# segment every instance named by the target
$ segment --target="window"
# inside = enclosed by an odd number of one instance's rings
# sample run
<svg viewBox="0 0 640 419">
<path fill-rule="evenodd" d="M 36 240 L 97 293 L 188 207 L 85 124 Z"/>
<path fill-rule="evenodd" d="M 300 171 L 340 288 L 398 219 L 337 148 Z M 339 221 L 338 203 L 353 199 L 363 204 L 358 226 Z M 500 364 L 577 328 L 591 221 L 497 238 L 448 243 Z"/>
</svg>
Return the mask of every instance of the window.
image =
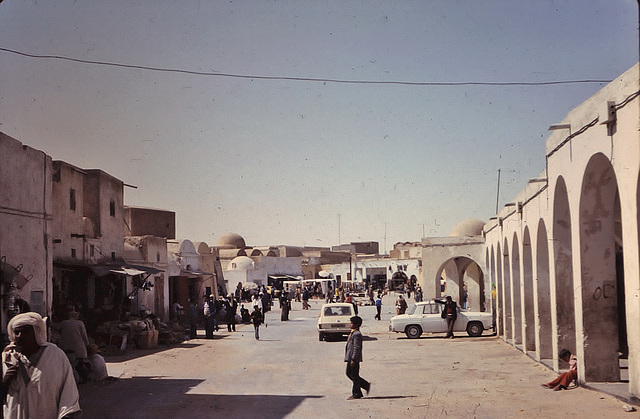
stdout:
<svg viewBox="0 0 640 419">
<path fill-rule="evenodd" d="M 111 252 L 111 257 L 112 261 L 115 261 L 116 257 L 116 253 L 115 252 Z"/>
<path fill-rule="evenodd" d="M 157 252 L 156 256 L 157 262 L 160 262 L 160 252 Z"/>
<path fill-rule="evenodd" d="M 70 191 L 70 209 L 71 211 L 75 211 L 76 209 L 76 193 L 75 189 L 71 188 Z"/>
<path fill-rule="evenodd" d="M 115 217 L 115 201 L 110 201 L 110 216 Z"/>
<path fill-rule="evenodd" d="M 92 243 L 90 246 L 90 257 L 94 257 L 95 251 L 95 247 Z"/>
<path fill-rule="evenodd" d="M 75 259 L 76 257 L 76 249 L 72 248 L 71 251 L 71 257 Z"/>
</svg>

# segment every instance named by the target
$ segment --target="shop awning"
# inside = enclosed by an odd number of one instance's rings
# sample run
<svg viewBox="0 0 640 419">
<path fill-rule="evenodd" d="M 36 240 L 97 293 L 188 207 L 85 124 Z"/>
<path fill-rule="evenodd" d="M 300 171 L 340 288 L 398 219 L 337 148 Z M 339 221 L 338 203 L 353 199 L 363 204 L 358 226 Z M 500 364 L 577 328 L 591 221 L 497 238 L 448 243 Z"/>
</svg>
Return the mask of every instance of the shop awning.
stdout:
<svg viewBox="0 0 640 419">
<path fill-rule="evenodd" d="M 150 275 L 159 273 L 164 271 L 155 268 L 137 265 L 91 265 L 90 268 L 96 276 L 105 276 L 112 273 L 130 276 L 134 276 L 147 274 Z"/>
</svg>

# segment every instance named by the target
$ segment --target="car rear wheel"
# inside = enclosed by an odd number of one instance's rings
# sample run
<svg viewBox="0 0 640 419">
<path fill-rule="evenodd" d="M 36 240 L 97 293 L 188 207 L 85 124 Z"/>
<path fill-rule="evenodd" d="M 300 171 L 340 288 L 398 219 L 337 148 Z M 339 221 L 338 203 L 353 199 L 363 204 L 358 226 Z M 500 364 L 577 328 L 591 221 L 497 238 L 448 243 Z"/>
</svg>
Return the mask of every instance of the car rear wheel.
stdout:
<svg viewBox="0 0 640 419">
<path fill-rule="evenodd" d="M 420 337 L 422 333 L 422 330 L 420 326 L 416 325 L 408 325 L 405 330 L 406 336 L 410 339 L 415 339 Z"/>
<path fill-rule="evenodd" d="M 320 332 L 319 333 L 319 341 L 323 341 L 325 338 L 325 337 L 324 333 Z"/>
<path fill-rule="evenodd" d="M 467 332 L 469 336 L 474 337 L 478 337 L 482 335 L 484 329 L 483 325 L 479 322 L 470 322 L 467 326 Z"/>
</svg>

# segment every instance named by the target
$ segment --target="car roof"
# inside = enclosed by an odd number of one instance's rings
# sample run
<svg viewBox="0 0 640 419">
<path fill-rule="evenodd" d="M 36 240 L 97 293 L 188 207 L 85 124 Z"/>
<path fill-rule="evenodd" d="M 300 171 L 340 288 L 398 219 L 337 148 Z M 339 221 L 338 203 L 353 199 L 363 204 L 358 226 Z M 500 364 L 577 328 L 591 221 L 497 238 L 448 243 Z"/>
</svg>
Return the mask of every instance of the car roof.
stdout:
<svg viewBox="0 0 640 419">
<path fill-rule="evenodd" d="M 337 307 L 352 306 L 352 304 L 350 303 L 326 303 L 328 304 L 323 304 L 322 308 L 327 307 Z"/>
</svg>

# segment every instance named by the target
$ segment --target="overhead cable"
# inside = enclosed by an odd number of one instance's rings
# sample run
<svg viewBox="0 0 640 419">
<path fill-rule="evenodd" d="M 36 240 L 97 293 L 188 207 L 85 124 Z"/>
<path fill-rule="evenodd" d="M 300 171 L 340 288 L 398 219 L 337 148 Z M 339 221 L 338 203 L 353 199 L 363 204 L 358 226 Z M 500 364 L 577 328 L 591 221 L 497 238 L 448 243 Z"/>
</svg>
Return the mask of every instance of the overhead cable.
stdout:
<svg viewBox="0 0 640 419">
<path fill-rule="evenodd" d="M 56 55 L 46 55 L 32 54 L 6 48 L 0 47 L 0 51 L 2 51 L 26 57 L 40 59 L 51 59 L 68 61 L 80 63 L 160 72 L 177 73 L 193 75 L 248 79 L 291 81 L 314 82 L 349 84 L 392 85 L 431 86 L 540 86 L 597 83 L 608 83 L 612 80 L 596 79 L 566 80 L 538 82 L 479 82 L 475 81 L 457 82 L 422 82 L 400 81 L 360 80 L 302 77 L 253 75 L 230 73 L 208 72 L 137 65 L 81 59 Z"/>
</svg>

